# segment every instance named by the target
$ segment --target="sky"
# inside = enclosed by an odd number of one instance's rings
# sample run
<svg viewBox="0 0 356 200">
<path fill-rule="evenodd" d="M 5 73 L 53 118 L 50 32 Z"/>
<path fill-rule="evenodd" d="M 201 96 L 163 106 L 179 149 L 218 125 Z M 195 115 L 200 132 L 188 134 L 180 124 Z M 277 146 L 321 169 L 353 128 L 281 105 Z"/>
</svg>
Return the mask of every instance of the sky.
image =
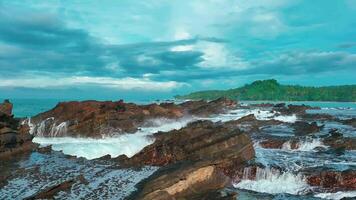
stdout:
<svg viewBox="0 0 356 200">
<path fill-rule="evenodd" d="M 274 78 L 283 84 L 295 84 L 313 86 L 356 84 L 356 0 L 182 0 L 96 0 L 90 1 L 68 0 L 0 0 L 0 98 L 64 98 L 103 99 L 110 98 L 139 99 L 170 98 L 175 95 L 201 90 L 235 88 L 257 80 Z"/>
</svg>

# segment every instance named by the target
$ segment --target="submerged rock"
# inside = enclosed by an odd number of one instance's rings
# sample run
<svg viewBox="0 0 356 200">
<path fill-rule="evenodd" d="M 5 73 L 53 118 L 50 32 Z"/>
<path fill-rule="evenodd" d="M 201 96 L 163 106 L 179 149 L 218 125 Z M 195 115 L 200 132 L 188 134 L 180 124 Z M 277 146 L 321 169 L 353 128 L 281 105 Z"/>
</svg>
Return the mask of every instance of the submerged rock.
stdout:
<svg viewBox="0 0 356 200">
<path fill-rule="evenodd" d="M 306 110 L 318 110 L 321 108 L 319 107 L 314 107 L 306 105 L 293 105 L 291 104 L 286 107 L 284 103 L 280 104 L 278 104 L 273 107 L 274 110 L 279 112 L 283 115 L 292 115 L 290 114 L 302 115 L 306 114 Z"/>
<path fill-rule="evenodd" d="M 340 133 L 337 129 L 333 129 L 329 131 L 329 136 L 323 139 L 323 142 L 327 145 L 331 147 L 335 150 L 340 153 L 345 150 L 356 150 L 356 138 L 352 137 L 344 137 L 342 133 Z"/>
<path fill-rule="evenodd" d="M 300 136 L 320 132 L 320 130 L 324 127 L 323 125 L 319 126 L 318 126 L 316 122 L 309 123 L 307 122 L 302 121 L 298 121 L 293 124 L 292 125 L 293 129 L 294 127 L 295 134 Z"/>
</svg>

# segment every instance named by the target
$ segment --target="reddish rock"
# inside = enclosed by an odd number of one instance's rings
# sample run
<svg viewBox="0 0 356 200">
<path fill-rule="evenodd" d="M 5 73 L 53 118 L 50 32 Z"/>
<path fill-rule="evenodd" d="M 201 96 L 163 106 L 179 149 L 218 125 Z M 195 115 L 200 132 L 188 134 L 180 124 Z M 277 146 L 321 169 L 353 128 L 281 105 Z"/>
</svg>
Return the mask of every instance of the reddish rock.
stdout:
<svg viewBox="0 0 356 200">
<path fill-rule="evenodd" d="M 323 139 L 323 143 L 333 148 L 333 149 L 344 150 L 356 150 L 356 138 L 352 137 L 343 137 L 343 134 L 341 133 L 336 129 L 332 129 L 329 133 L 331 134 L 327 137 Z"/>
<path fill-rule="evenodd" d="M 7 100 L 4 100 L 4 102 L 0 104 L 0 112 L 1 112 L 7 115 L 11 116 L 12 114 L 13 104 L 9 102 L 11 101 Z"/>
<path fill-rule="evenodd" d="M 206 194 L 214 194 L 215 199 L 224 199 L 224 196 L 217 195 L 219 190 L 231 185 L 233 178 L 243 170 L 249 160 L 254 159 L 254 151 L 252 141 L 244 132 L 222 123 L 215 123 L 208 121 L 198 121 L 188 124 L 187 127 L 165 133 L 158 133 L 154 135 L 156 139 L 154 143 L 146 147 L 137 154 L 130 158 L 122 156 L 117 159 L 122 166 L 132 166 L 153 165 L 164 166 L 150 177 L 138 185 L 138 190 L 128 199 L 213 199 Z M 225 199 L 231 199 L 237 195 L 227 195 Z"/>
<path fill-rule="evenodd" d="M 144 105 L 138 105 L 131 103 L 125 103 L 121 101 L 114 102 L 110 101 L 101 102 L 97 101 L 88 101 L 78 102 L 76 101 L 59 103 L 56 107 L 49 111 L 40 114 L 32 118 L 31 122 L 36 124 L 35 133 L 44 136 L 61 136 L 65 135 L 70 136 L 101 137 L 103 135 L 109 135 L 113 133 L 130 133 L 134 132 L 148 120 L 156 118 L 161 118 L 176 119 L 184 116 L 184 114 L 204 116 L 223 112 L 236 104 L 237 102 L 223 98 L 208 102 L 204 101 L 192 102 L 188 102 L 178 105 L 171 103 L 154 104 Z"/>
<path fill-rule="evenodd" d="M 324 188 L 330 189 L 334 191 L 341 190 L 355 190 L 356 188 L 356 171 L 346 171 L 342 172 L 332 171 L 321 171 L 323 172 L 316 173 L 311 175 L 307 177 L 307 181 L 309 185 L 314 186 L 318 186 Z"/>
<path fill-rule="evenodd" d="M 29 134 L 29 127 L 26 125 L 21 125 L 18 120 L 14 118 L 11 114 L 12 110 L 5 109 L 7 113 L 0 111 L 0 159 L 4 159 L 11 158 L 12 155 L 25 152 L 28 152 L 37 146 L 32 143 L 32 135 Z M 10 102 L 6 102 L 9 106 L 7 107 L 12 109 L 12 105 Z"/>
<path fill-rule="evenodd" d="M 240 161 L 251 159 L 254 155 L 254 151 L 252 142 L 248 135 L 238 129 L 232 129 L 231 127 L 218 123 L 214 123 L 210 121 L 198 121 L 189 124 L 185 127 L 179 130 L 175 130 L 165 133 L 158 133 L 154 135 L 155 139 L 154 143 L 146 147 L 131 158 L 119 157 L 120 163 L 124 163 L 131 166 L 144 165 L 156 165 L 161 166 L 184 160 L 215 160 L 229 159 L 233 160 L 236 159 Z"/>
</svg>

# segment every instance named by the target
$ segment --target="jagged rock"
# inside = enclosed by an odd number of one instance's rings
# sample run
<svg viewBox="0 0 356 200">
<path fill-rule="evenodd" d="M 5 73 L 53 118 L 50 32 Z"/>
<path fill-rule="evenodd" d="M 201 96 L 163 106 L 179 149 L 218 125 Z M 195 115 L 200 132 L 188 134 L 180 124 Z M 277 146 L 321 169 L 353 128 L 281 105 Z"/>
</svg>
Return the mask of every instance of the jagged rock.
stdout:
<svg viewBox="0 0 356 200">
<path fill-rule="evenodd" d="M 226 125 L 228 125 L 233 127 L 237 127 L 250 133 L 253 132 L 257 132 L 261 130 L 259 129 L 265 126 L 276 125 L 282 124 L 283 122 L 276 120 L 272 119 L 268 120 L 257 120 L 253 113 L 248 115 L 243 117 L 237 120 L 233 120 L 226 122 Z"/>
<path fill-rule="evenodd" d="M 0 107 L 2 107 L 0 110 L 0 125 L 1 123 L 0 132 L 0 159 L 11 158 L 12 155 L 22 152 L 27 152 L 36 147 L 32 142 L 32 135 L 29 134 L 29 129 L 27 125 L 21 125 L 17 119 L 12 116 L 12 105 L 9 101 L 5 101 L 5 103 L 1 104 Z"/>
<path fill-rule="evenodd" d="M 294 114 L 298 115 L 302 115 L 306 114 L 306 110 L 317 110 L 321 108 L 319 107 L 313 107 L 309 106 L 302 104 L 304 105 L 293 105 L 291 104 L 286 107 L 285 108 L 285 104 L 278 104 L 274 106 L 274 110 L 279 112 L 283 115 L 290 115 Z"/>
<path fill-rule="evenodd" d="M 152 165 L 165 166 L 138 186 L 138 192 L 133 195 L 132 199 L 175 199 L 184 198 L 193 199 L 197 197 L 203 198 L 207 192 L 215 191 L 223 188 L 229 185 L 236 174 L 242 170 L 248 161 L 254 157 L 254 151 L 252 142 L 248 135 L 238 129 L 233 129 L 232 127 L 222 123 L 214 123 L 210 121 L 199 121 L 188 124 L 187 127 L 178 130 L 174 130 L 166 133 L 160 132 L 154 135 L 156 139 L 154 143 L 146 147 L 131 158 L 124 156 L 117 158 L 118 162 L 123 166 L 133 166 Z"/>
<path fill-rule="evenodd" d="M 308 184 L 312 186 L 317 186 L 329 189 L 336 191 L 341 189 L 344 190 L 355 190 L 356 188 L 356 171 L 349 170 L 347 171 L 341 171 L 343 172 L 335 171 L 325 171 L 317 172 L 308 176 L 307 179 Z"/>
<path fill-rule="evenodd" d="M 338 121 L 343 124 L 346 125 L 353 126 L 351 127 L 356 127 L 356 118 L 350 118 L 352 119 L 338 120 Z"/>
<path fill-rule="evenodd" d="M 333 129 L 329 131 L 329 136 L 323 139 L 323 143 L 331 147 L 335 150 L 340 153 L 343 151 L 341 150 L 355 150 L 356 148 L 356 138 L 352 137 L 343 137 L 343 134 L 341 133 L 336 129 Z"/>
<path fill-rule="evenodd" d="M 307 122 L 302 121 L 298 121 L 293 124 L 292 125 L 292 126 L 294 129 L 296 135 L 306 135 L 319 132 L 324 126 L 318 126 L 316 122 L 309 123 Z"/>
<path fill-rule="evenodd" d="M 186 163 L 182 164 L 178 163 L 175 165 L 163 168 L 154 174 L 138 186 L 138 191 L 128 199 L 139 199 L 143 200 L 160 199 L 164 200 L 186 198 L 190 199 L 194 196 L 200 196 L 212 191 L 222 189 L 231 182 L 230 178 L 225 175 L 214 165 L 206 163 Z"/>
<path fill-rule="evenodd" d="M 121 157 L 120 162 L 131 166 L 144 165 L 156 165 L 161 166 L 183 160 L 201 160 L 232 159 L 242 159 L 254 157 L 254 152 L 252 142 L 248 135 L 238 129 L 234 129 L 221 123 L 214 123 L 210 121 L 197 121 L 189 124 L 185 127 L 179 130 L 175 130 L 165 133 L 159 132 L 154 135 L 156 141 L 152 144 L 147 146 L 137 154 L 130 158 Z M 241 157 L 242 151 L 245 157 Z"/>
<path fill-rule="evenodd" d="M 190 114 L 200 116 L 208 116 L 212 114 L 217 114 L 222 113 L 226 111 L 226 109 L 230 109 L 236 106 L 237 105 L 236 101 L 231 100 L 223 97 L 209 102 L 203 101 L 198 101 L 186 102 L 180 105 L 184 108 L 184 109 L 188 111 Z"/>
<path fill-rule="evenodd" d="M 5 101 L 4 99 L 4 102 L 0 104 L 0 112 L 6 114 L 6 115 L 11 116 L 12 114 L 12 110 L 13 106 L 11 102 L 10 104 L 10 101 L 6 99 Z"/>
<path fill-rule="evenodd" d="M 70 136 L 99 137 L 113 133 L 131 133 L 137 131 L 137 128 L 145 124 L 148 120 L 158 118 L 176 119 L 184 116 L 184 114 L 204 116 L 224 112 L 226 109 L 236 105 L 237 102 L 224 98 L 209 102 L 204 101 L 192 102 L 186 102 L 178 105 L 171 103 L 154 104 L 144 105 L 138 105 L 131 103 L 125 103 L 121 100 L 116 102 L 108 101 L 101 102 L 97 101 L 90 101 L 76 102 L 78 101 L 60 103 L 53 109 L 35 116 L 30 121 L 36 125 L 34 133 L 43 136 L 61 136 L 65 135 Z"/>
<path fill-rule="evenodd" d="M 308 113 L 306 113 L 300 116 L 303 120 L 312 121 L 317 121 L 315 120 L 322 121 L 334 121 L 335 119 L 335 117 L 331 115 L 323 113 L 318 113 L 314 114 Z"/>
</svg>

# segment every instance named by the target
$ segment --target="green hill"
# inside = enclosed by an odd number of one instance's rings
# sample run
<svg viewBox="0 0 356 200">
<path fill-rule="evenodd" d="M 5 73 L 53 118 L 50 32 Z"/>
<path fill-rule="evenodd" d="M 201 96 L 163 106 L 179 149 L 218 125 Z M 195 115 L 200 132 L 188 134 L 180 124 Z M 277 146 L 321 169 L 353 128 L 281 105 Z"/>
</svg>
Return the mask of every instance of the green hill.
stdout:
<svg viewBox="0 0 356 200">
<path fill-rule="evenodd" d="M 352 102 L 356 102 L 356 85 L 331 86 L 323 87 L 310 87 L 295 85 L 283 85 L 279 84 L 276 80 L 272 79 L 268 80 L 259 80 L 252 83 L 239 88 L 232 89 L 226 90 L 212 90 L 195 92 L 187 95 L 180 96 L 176 96 L 177 99 L 201 99 L 210 100 L 215 99 L 221 97 L 226 97 L 234 99 L 243 100 L 262 100 L 285 101 L 331 101 Z"/>
</svg>

